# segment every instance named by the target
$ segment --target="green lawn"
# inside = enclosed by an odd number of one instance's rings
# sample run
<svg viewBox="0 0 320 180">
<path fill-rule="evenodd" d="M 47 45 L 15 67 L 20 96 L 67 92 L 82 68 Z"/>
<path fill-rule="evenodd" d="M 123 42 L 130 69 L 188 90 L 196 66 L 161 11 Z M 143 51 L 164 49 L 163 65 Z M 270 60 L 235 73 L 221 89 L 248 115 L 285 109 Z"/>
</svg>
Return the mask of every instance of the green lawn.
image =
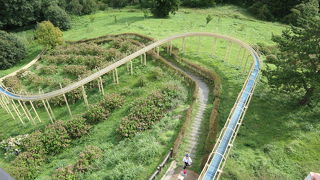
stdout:
<svg viewBox="0 0 320 180">
<path fill-rule="evenodd" d="M 294 101 L 290 101 L 287 95 L 272 92 L 265 83 L 259 83 L 246 116 L 226 165 L 222 179 L 301 179 L 311 171 L 319 172 L 320 150 L 320 125 L 318 118 L 320 111 L 319 106 L 311 109 L 296 107 Z M 232 6 L 225 6 L 207 9 L 180 9 L 177 14 L 166 19 L 143 18 L 143 13 L 139 10 L 134 9 L 112 10 L 101 12 L 88 16 L 73 17 L 71 30 L 64 32 L 65 40 L 76 40 L 95 37 L 107 34 L 116 34 L 124 32 L 135 32 L 151 36 L 159 39 L 180 33 L 191 32 L 212 32 L 232 36 L 250 44 L 261 42 L 272 45 L 271 34 L 280 34 L 287 26 L 277 23 L 267 22 L 254 19 L 242 9 Z M 244 81 L 243 66 L 237 59 L 237 45 L 232 48 L 232 59 L 227 62 L 222 60 L 226 45 L 223 41 L 219 42 L 220 46 L 215 58 L 211 56 L 212 40 L 201 37 L 201 45 L 198 52 L 198 38 L 188 38 L 186 58 L 218 72 L 222 78 L 222 100 L 219 111 L 219 127 L 222 127 L 239 92 Z M 6 128 L 5 132 L 0 133 L 14 135 L 29 131 L 33 127 L 23 127 L 16 121 L 11 120 L 8 115 L 0 111 L 2 122 Z M 93 139 L 97 138 L 111 122 L 103 122 L 100 127 L 96 127 L 92 134 Z M 67 152 L 56 158 L 66 158 L 65 162 L 55 161 L 49 166 L 53 167 L 73 161 Z M 205 19 L 208 14 L 213 15 L 213 20 L 206 26 Z M 101 177 L 105 172 L 97 170 L 93 177 Z M 180 48 L 182 42 L 177 40 L 174 44 Z M 0 71 L 0 75 L 7 73 L 11 70 Z M 50 173 L 44 171 L 43 180 Z M 90 16 L 95 17 L 94 22 L 89 21 Z M 115 24 L 113 15 L 118 16 Z M 1 167 L 6 165 L 0 161 L 0 162 Z M 103 138 L 99 142 L 105 142 Z M 84 145 L 88 141 L 83 141 Z"/>
</svg>

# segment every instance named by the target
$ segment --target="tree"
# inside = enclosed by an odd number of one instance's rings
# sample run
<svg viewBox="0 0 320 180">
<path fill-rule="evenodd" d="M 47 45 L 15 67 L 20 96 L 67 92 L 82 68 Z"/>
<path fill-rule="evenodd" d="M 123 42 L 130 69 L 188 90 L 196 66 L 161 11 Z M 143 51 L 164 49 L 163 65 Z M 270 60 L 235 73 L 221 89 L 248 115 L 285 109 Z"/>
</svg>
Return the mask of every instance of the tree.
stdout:
<svg viewBox="0 0 320 180">
<path fill-rule="evenodd" d="M 183 6 L 194 7 L 211 7 L 215 5 L 215 0 L 182 0 L 182 4 Z"/>
<path fill-rule="evenodd" d="M 1 24 L 5 27 L 11 27 L 28 25 L 28 24 L 36 22 L 39 18 L 41 13 L 41 0 L 14 0 L 16 1 L 8 0 L 1 0 L 0 3 L 0 18 Z"/>
<path fill-rule="evenodd" d="M 277 43 L 279 50 L 275 57 L 270 56 L 267 60 L 267 68 L 263 73 L 267 78 L 270 87 L 281 90 L 287 93 L 296 94 L 300 95 L 299 103 L 302 105 L 306 105 L 311 103 L 313 99 L 319 98 L 320 84 L 320 19 L 313 19 L 305 23 L 302 28 L 292 27 L 288 30 L 283 31 L 282 36 L 273 36 L 273 41 Z"/>
<path fill-rule="evenodd" d="M 13 34 L 10 34 L 4 31 L 0 31 L 0 69 L 6 69 L 11 67 L 25 57 L 26 53 L 26 49 L 24 44 Z"/>
<path fill-rule="evenodd" d="M 297 5 L 293 8 L 291 9 L 291 13 L 284 18 L 285 21 L 294 25 L 299 25 L 297 26 L 304 24 L 304 21 L 308 19 L 313 18 L 317 16 L 319 16 L 319 4 L 318 0 L 309 0 L 306 2 L 304 2 Z"/>
<path fill-rule="evenodd" d="M 49 48 L 54 48 L 54 47 L 63 43 L 63 34 L 59 28 L 54 26 L 50 21 L 44 21 L 40 23 L 37 26 L 35 33 L 35 37 L 39 44 L 43 45 Z"/>
<path fill-rule="evenodd" d="M 161 17 L 159 18 L 168 17 L 169 15 L 169 13 L 171 13 L 173 14 L 178 10 L 180 1 L 178 0 L 155 0 L 151 9 L 152 14 L 156 17 Z"/>
<path fill-rule="evenodd" d="M 70 18 L 68 14 L 62 9 L 59 6 L 55 5 L 50 5 L 46 10 L 44 14 L 45 14 L 45 19 L 50 21 L 51 22 L 56 26 L 63 30 L 66 30 L 70 28 Z"/>
</svg>

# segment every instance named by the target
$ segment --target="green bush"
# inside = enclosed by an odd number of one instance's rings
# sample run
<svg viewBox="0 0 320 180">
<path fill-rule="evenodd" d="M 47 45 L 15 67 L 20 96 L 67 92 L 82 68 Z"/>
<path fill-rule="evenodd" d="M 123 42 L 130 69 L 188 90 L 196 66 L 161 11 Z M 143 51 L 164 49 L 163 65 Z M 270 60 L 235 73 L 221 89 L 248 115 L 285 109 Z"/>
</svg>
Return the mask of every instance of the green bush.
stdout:
<svg viewBox="0 0 320 180">
<path fill-rule="evenodd" d="M 21 60 L 26 56 L 26 48 L 24 44 L 14 35 L 0 30 L 0 69 L 7 69 L 11 67 L 17 63 Z"/>
<path fill-rule="evenodd" d="M 59 6 L 55 5 L 51 5 L 46 9 L 44 13 L 46 20 L 48 20 L 54 24 L 56 26 L 63 30 L 67 30 L 70 29 L 70 20 L 71 22 L 69 15 L 62 9 Z"/>
<path fill-rule="evenodd" d="M 79 172 L 85 172 L 89 170 L 91 166 L 92 163 L 96 160 L 101 158 L 103 154 L 103 152 L 99 147 L 95 146 L 86 146 L 84 151 L 83 151 L 79 154 L 79 158 L 77 162 L 75 163 L 74 167 L 74 171 Z"/>
<path fill-rule="evenodd" d="M 72 75 L 78 77 L 79 75 L 86 74 L 88 71 L 86 66 L 80 65 L 68 65 L 63 67 L 63 71 L 64 73 Z"/>
<path fill-rule="evenodd" d="M 83 136 L 84 135 L 88 134 L 91 127 L 90 125 L 86 124 L 86 120 L 80 117 L 78 118 L 74 118 L 68 121 L 66 121 L 64 126 L 69 136 L 73 139 L 79 138 Z"/>
<path fill-rule="evenodd" d="M 128 0 L 108 0 L 109 7 L 110 6 L 114 8 L 123 8 L 124 7 L 128 4 Z"/>
<path fill-rule="evenodd" d="M 63 34 L 58 27 L 56 27 L 49 21 L 44 21 L 40 23 L 37 26 L 35 33 L 35 37 L 39 44 L 49 48 L 53 48 L 57 46 L 57 45 L 61 45 L 63 42 Z"/>
<path fill-rule="evenodd" d="M 11 76 L 9 77 L 8 77 L 3 80 L 3 84 L 6 86 L 4 87 L 11 88 L 16 92 L 20 92 L 18 91 L 22 90 L 22 85 L 20 79 L 16 76 Z"/>
<path fill-rule="evenodd" d="M 79 154 L 79 158 L 75 164 L 66 166 L 66 167 L 59 168 L 55 171 L 54 175 L 54 179 L 62 180 L 71 179 L 77 179 L 79 173 L 82 173 L 88 171 L 91 167 L 93 162 L 97 159 L 101 158 L 102 156 L 103 151 L 98 147 L 96 146 L 86 146 L 84 151 L 83 151 Z"/>
<path fill-rule="evenodd" d="M 69 146 L 70 142 L 70 137 L 66 129 L 65 130 L 65 126 L 64 122 L 60 121 L 56 121 L 55 123 L 47 126 L 43 133 L 43 142 L 45 146 L 46 151 L 48 154 L 52 154 L 54 155 L 60 153 L 65 147 Z"/>
<path fill-rule="evenodd" d="M 152 14 L 156 17 L 161 17 L 159 18 L 168 17 L 169 15 L 169 13 L 175 14 L 179 7 L 179 0 L 155 0 L 151 9 Z"/>
<path fill-rule="evenodd" d="M 160 80 L 164 77 L 164 73 L 162 69 L 159 67 L 154 67 L 154 69 L 153 67 L 151 71 L 152 73 L 152 77 L 156 80 Z"/>
<path fill-rule="evenodd" d="M 42 156 L 47 153 L 45 147 L 43 140 L 42 142 L 43 134 L 43 133 L 39 131 L 36 131 L 32 133 L 23 141 L 23 147 L 24 151 L 33 153 L 34 154 L 38 154 L 36 155 Z"/>
<path fill-rule="evenodd" d="M 108 110 L 103 108 L 102 106 L 98 105 L 90 105 L 89 109 L 87 111 L 83 116 L 84 119 L 86 119 L 86 122 L 90 124 L 95 124 L 104 120 L 108 118 L 109 116 L 109 112 Z"/>
<path fill-rule="evenodd" d="M 56 73 L 57 71 L 57 66 L 53 65 L 48 65 L 50 66 L 44 66 L 40 68 L 40 73 L 42 74 L 51 75 Z"/>
<path fill-rule="evenodd" d="M 124 137 L 128 137 L 132 136 L 138 132 L 151 128 L 153 124 L 163 118 L 166 112 L 171 109 L 178 104 L 178 102 L 186 98 L 184 94 L 188 94 L 182 88 L 177 85 L 179 84 L 169 83 L 169 85 L 161 90 L 156 91 L 151 94 L 145 98 L 133 102 L 131 106 L 128 111 L 128 115 L 121 120 L 120 125 L 118 129 L 119 134 Z"/>
<path fill-rule="evenodd" d="M 101 106 L 110 111 L 111 112 L 115 110 L 121 108 L 124 103 L 124 97 L 119 94 L 115 93 L 111 93 L 113 94 L 108 94 L 104 96 L 104 99 L 100 102 Z"/>
<path fill-rule="evenodd" d="M 136 84 L 137 87 L 145 87 L 147 84 L 147 78 L 145 76 L 141 76 L 138 80 Z"/>
<path fill-rule="evenodd" d="M 19 155 L 12 163 L 11 173 L 10 173 L 14 178 L 19 179 L 35 179 L 35 178 L 40 172 L 41 167 L 44 163 L 45 160 L 43 156 L 29 152 L 24 152 L 20 154 Z"/>
</svg>

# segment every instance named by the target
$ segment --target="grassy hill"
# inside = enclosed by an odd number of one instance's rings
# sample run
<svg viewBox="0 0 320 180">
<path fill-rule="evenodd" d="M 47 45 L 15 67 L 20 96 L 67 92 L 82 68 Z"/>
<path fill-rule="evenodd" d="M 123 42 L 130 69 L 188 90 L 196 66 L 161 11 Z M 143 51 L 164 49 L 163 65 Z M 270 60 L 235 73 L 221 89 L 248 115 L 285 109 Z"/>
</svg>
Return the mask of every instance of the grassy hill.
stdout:
<svg viewBox="0 0 320 180">
<path fill-rule="evenodd" d="M 286 95 L 270 91 L 262 76 L 262 82 L 258 84 L 256 91 L 236 141 L 226 165 L 222 179 L 302 179 L 310 171 L 320 172 L 320 148 L 320 123 L 318 119 L 320 112 L 320 107 L 311 108 L 307 107 L 302 108 L 295 105 L 295 101 L 290 100 Z M 286 27 L 285 25 L 257 20 L 247 14 L 245 10 L 231 5 L 207 9 L 180 9 L 177 14 L 167 19 L 155 19 L 151 17 L 145 18 L 140 10 L 134 9 L 108 10 L 91 15 L 72 18 L 72 29 L 64 33 L 64 39 L 69 40 L 77 40 L 95 37 L 107 34 L 116 34 L 124 32 L 136 32 L 160 39 L 177 33 L 194 32 L 210 32 L 232 36 L 250 44 L 261 42 L 272 45 L 271 34 L 280 34 Z M 222 52 L 227 46 L 221 42 L 218 56 L 212 57 L 209 53 L 212 47 L 212 40 L 201 38 L 201 45 L 198 52 L 198 38 L 189 38 L 187 42 L 187 53 L 185 57 L 201 65 L 218 72 L 222 78 L 223 85 L 222 94 L 222 100 L 220 108 L 219 127 L 222 127 L 239 92 L 244 80 L 241 65 L 237 60 L 237 47 L 233 47 L 232 56 L 232 61 L 226 62 L 221 59 Z M 32 30 L 18 33 L 26 42 L 32 34 Z M 213 19 L 207 26 L 205 18 L 208 14 L 212 15 Z M 30 55 L 40 50 L 31 44 Z M 177 41 L 173 43 L 180 48 L 181 42 Z M 101 133 L 102 129 L 97 127 L 95 133 Z M 6 74 L 12 70 L 1 71 L 0 74 Z M 8 116 L 0 110 L 0 117 Z M 104 172 L 98 172 L 95 177 L 99 177 Z M 54 162 L 58 164 L 62 162 Z"/>
</svg>

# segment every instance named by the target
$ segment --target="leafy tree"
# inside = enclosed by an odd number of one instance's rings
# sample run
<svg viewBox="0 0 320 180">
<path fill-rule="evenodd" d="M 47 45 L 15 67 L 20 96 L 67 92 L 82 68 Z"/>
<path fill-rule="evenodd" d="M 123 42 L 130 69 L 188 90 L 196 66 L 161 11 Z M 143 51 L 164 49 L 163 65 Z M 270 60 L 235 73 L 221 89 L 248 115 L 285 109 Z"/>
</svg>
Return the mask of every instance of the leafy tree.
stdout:
<svg viewBox="0 0 320 180">
<path fill-rule="evenodd" d="M 284 18 L 285 22 L 291 23 L 295 25 L 300 25 L 304 24 L 304 21 L 308 19 L 313 18 L 317 16 L 319 16 L 319 1 L 317 0 L 308 0 L 307 2 L 301 3 L 297 5 L 293 8 L 291 9 L 291 13 Z"/>
<path fill-rule="evenodd" d="M 82 9 L 82 14 L 90 14 L 96 11 L 98 8 L 97 2 L 94 0 L 81 0 L 80 3 L 81 3 L 83 8 Z"/>
<path fill-rule="evenodd" d="M 161 17 L 159 18 L 168 17 L 169 15 L 169 13 L 171 13 L 173 14 L 178 10 L 180 1 L 178 0 L 155 0 L 151 9 L 152 14 L 156 17 Z"/>
<path fill-rule="evenodd" d="M 56 26 L 63 30 L 66 30 L 70 28 L 70 18 L 68 14 L 62 9 L 58 6 L 56 5 L 52 5 L 48 7 L 45 12 L 45 18 L 51 22 Z"/>
<path fill-rule="evenodd" d="M 36 22 L 39 18 L 41 13 L 41 0 L 14 0 L 16 1 L 8 0 L 1 0 L 0 3 L 0 24 L 5 27 L 11 27 L 28 25 L 28 24 Z"/>
<path fill-rule="evenodd" d="M 52 48 L 63 43 L 63 34 L 59 28 L 54 26 L 50 21 L 44 21 L 40 23 L 37 26 L 35 33 L 35 37 L 39 44 L 43 45 L 49 48 Z"/>
<path fill-rule="evenodd" d="M 287 93 L 296 94 L 300 94 L 300 99 L 299 103 L 302 105 L 310 104 L 313 99 L 319 98 L 320 84 L 320 19 L 311 19 L 301 28 L 293 27 L 289 30 L 283 31 L 282 36 L 273 36 L 273 41 L 276 42 L 280 52 L 278 52 L 276 57 L 271 56 L 267 60 L 267 69 L 262 73 L 267 77 L 269 85 L 273 88 L 279 89 Z"/>
<path fill-rule="evenodd" d="M 68 4 L 67 9 L 69 13 L 77 15 L 81 15 L 82 13 L 83 6 L 80 4 L 79 0 L 70 0 L 72 1 Z"/>
<path fill-rule="evenodd" d="M 116 8 L 122 8 L 128 5 L 128 0 L 109 0 L 108 2 L 109 6 Z"/>
<path fill-rule="evenodd" d="M 6 69 L 11 67 L 25 57 L 26 53 L 26 48 L 24 44 L 13 34 L 10 34 L 4 31 L 0 31 L 0 69 Z"/>
<path fill-rule="evenodd" d="M 215 0 L 182 0 L 182 4 L 183 6 L 194 7 L 211 7 L 215 5 L 215 3 L 216 5 Z"/>
</svg>

